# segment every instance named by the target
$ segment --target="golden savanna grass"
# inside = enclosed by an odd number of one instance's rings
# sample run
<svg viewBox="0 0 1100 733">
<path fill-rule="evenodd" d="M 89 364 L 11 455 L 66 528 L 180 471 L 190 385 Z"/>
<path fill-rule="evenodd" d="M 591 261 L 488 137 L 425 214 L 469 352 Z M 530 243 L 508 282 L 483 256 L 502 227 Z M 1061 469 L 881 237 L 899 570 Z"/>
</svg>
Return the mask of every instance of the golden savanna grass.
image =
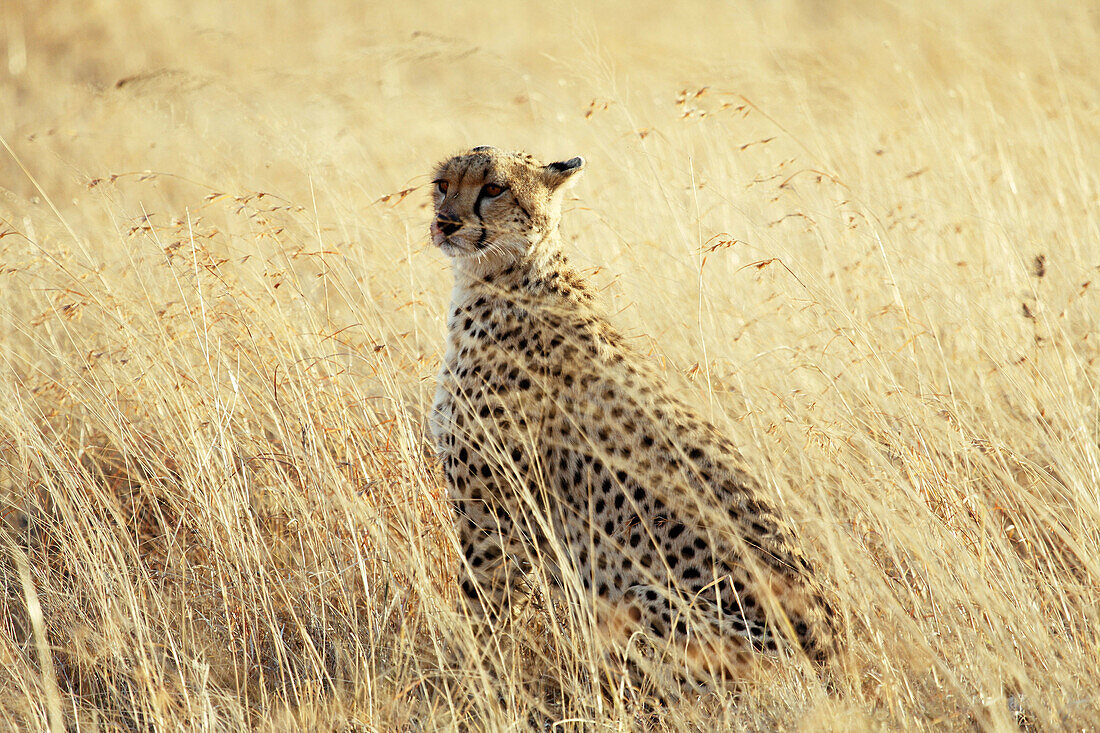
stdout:
<svg viewBox="0 0 1100 733">
<path fill-rule="evenodd" d="M 306 3 L 137 0 L 14 2 L 0 4 L 0 605 L 0 727 L 31 730 L 519 730 L 533 724 L 560 730 L 1090 730 L 1100 726 L 1100 179 L 1100 16 L 1092 3 L 657 2 L 549 3 Z M 733 697 L 638 708 L 598 680 L 604 660 L 593 641 L 532 611 L 523 633 L 479 643 L 455 607 L 456 548 L 446 496 L 425 435 L 451 280 L 446 259 L 427 244 L 427 174 L 435 160 L 477 143 L 525 149 L 551 160 L 585 155 L 589 169 L 566 203 L 564 230 L 570 253 L 600 287 L 614 323 L 732 437 L 794 518 L 836 598 L 850 659 L 828 682 L 800 664 L 766 667 Z"/>
</svg>

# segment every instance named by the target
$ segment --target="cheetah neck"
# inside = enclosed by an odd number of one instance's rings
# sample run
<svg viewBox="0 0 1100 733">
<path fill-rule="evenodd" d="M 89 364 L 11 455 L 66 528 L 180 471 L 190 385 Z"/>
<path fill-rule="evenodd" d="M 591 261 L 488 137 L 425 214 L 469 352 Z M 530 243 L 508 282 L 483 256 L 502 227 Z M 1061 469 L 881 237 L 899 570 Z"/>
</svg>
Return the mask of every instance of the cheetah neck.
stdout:
<svg viewBox="0 0 1100 733">
<path fill-rule="evenodd" d="M 553 232 L 523 257 L 510 263 L 484 261 L 468 258 L 453 261 L 454 285 L 452 292 L 452 306 L 458 306 L 480 299 L 497 299 L 516 300 L 543 299 L 563 295 L 562 283 L 578 281 L 562 249 L 557 232 Z"/>
</svg>

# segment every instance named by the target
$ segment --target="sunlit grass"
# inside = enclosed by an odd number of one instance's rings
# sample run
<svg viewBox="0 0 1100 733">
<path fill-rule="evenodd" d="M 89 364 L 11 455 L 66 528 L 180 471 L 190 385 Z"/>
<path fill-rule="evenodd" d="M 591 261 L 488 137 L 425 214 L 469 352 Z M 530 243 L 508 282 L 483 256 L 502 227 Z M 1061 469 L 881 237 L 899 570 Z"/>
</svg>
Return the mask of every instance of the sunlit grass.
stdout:
<svg viewBox="0 0 1100 733">
<path fill-rule="evenodd" d="M 536 7 L 502 6 L 488 25 L 484 5 L 441 4 L 407 12 L 342 3 L 233 13 L 214 3 L 119 3 L 109 7 L 4 5 L 0 56 L 0 272 L 0 579 L 0 727 L 64 729 L 520 729 L 530 720 L 583 729 L 1013 730 L 1018 707 L 1035 730 L 1086 730 L 1100 724 L 1100 496 L 1098 103 L 1097 24 L 1086 8 L 869 5 L 841 10 L 793 0 L 744 8 L 603 5 L 542 16 Z M 446 496 L 426 439 L 425 421 L 440 357 L 450 277 L 444 257 L 427 246 L 426 176 L 437 158 L 485 143 L 589 160 L 585 177 L 567 202 L 563 230 L 572 257 L 599 285 L 614 324 L 731 437 L 794 516 L 838 600 L 851 657 L 828 685 L 800 667 L 766 669 L 733 699 L 639 709 L 607 686 L 599 647 L 575 620 L 531 609 L 511 633 L 485 644 L 458 613 L 453 584 L 457 554 Z"/>
</svg>

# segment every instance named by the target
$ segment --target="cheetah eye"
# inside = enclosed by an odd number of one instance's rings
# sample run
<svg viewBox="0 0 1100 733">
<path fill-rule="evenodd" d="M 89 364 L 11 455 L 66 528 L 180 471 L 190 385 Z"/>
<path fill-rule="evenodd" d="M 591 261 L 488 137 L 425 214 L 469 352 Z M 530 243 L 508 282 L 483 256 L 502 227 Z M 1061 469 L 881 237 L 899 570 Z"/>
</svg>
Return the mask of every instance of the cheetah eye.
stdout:
<svg viewBox="0 0 1100 733">
<path fill-rule="evenodd" d="M 446 194 L 448 190 L 449 182 L 446 180 L 441 179 L 434 181 L 437 191 L 442 194 Z"/>
<path fill-rule="evenodd" d="M 492 197 L 499 196 L 505 190 L 503 186 L 496 184 L 488 184 L 483 187 L 482 191 L 485 196 Z"/>
</svg>

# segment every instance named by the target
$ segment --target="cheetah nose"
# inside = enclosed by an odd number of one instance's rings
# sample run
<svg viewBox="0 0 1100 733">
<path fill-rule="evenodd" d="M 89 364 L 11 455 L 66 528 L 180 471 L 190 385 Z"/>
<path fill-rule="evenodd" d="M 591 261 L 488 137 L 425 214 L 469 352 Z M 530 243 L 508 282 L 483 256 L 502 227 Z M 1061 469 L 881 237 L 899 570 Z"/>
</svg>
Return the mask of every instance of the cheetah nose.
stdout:
<svg viewBox="0 0 1100 733">
<path fill-rule="evenodd" d="M 462 220 L 455 215 L 441 214 L 437 219 L 437 225 L 440 231 L 446 236 L 450 236 L 461 228 L 463 224 Z"/>
</svg>

